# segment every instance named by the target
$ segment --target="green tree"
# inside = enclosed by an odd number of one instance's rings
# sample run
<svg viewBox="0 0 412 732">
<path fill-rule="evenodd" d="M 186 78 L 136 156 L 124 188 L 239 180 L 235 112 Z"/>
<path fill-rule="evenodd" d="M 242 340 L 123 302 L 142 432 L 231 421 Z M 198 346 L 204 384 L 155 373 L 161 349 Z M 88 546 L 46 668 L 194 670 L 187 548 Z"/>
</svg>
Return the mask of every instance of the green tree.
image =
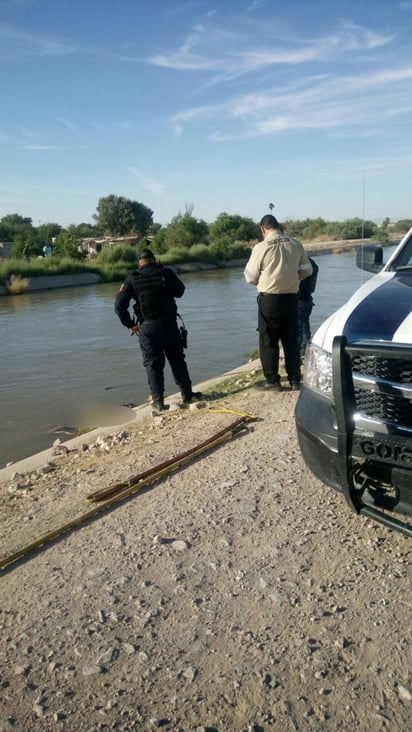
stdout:
<svg viewBox="0 0 412 732">
<path fill-rule="evenodd" d="M 302 234 L 302 238 L 308 241 L 313 240 L 318 237 L 326 233 L 326 222 L 320 217 L 310 220 L 308 224 L 303 228 Z"/>
<path fill-rule="evenodd" d="M 150 248 L 157 254 L 163 254 L 167 251 L 166 232 L 166 228 L 159 228 L 154 234 L 151 243 Z"/>
<path fill-rule="evenodd" d="M 375 223 L 371 221 L 365 221 L 358 217 L 357 217 L 340 222 L 336 222 L 327 226 L 327 230 L 332 239 L 338 240 L 340 239 L 344 240 L 368 238 L 372 237 L 376 233 L 377 227 Z"/>
<path fill-rule="evenodd" d="M 227 238 L 233 241 L 251 241 L 260 237 L 260 227 L 252 219 L 236 215 L 230 215 L 223 211 L 209 227 L 210 237 L 213 242 L 222 238 Z"/>
<path fill-rule="evenodd" d="M 53 243 L 53 239 L 61 232 L 62 228 L 59 224 L 55 223 L 46 223 L 37 227 L 37 233 L 39 242 L 44 246 L 45 244 L 52 245 Z"/>
<path fill-rule="evenodd" d="M 5 225 L 27 225 L 32 226 L 32 218 L 28 217 L 22 217 L 21 215 L 14 213 L 16 214 L 9 214 L 5 216 L 1 219 L 1 223 Z"/>
<path fill-rule="evenodd" d="M 171 223 L 165 228 L 164 240 L 167 250 L 178 247 L 183 247 L 188 249 L 195 244 L 204 243 L 208 243 L 209 235 L 209 228 L 206 222 L 202 220 L 198 220 L 189 213 L 179 214 L 173 218 Z"/>
<path fill-rule="evenodd" d="M 151 235 L 153 235 L 157 233 L 162 227 L 161 223 L 155 222 L 150 226 L 150 228 L 148 232 Z"/>
<path fill-rule="evenodd" d="M 97 226 L 89 223 L 81 223 L 77 225 L 72 225 L 68 226 L 68 230 L 73 230 L 80 239 L 99 237 L 102 233 Z"/>
<path fill-rule="evenodd" d="M 227 261 L 230 257 L 233 246 L 233 241 L 230 237 L 226 236 L 221 236 L 221 237 L 214 239 L 210 246 L 210 251 L 218 261 Z"/>
<path fill-rule="evenodd" d="M 79 249 L 80 240 L 74 230 L 76 228 L 73 226 L 60 232 L 55 239 L 53 246 L 53 254 L 57 257 L 67 257 L 73 259 L 83 259 L 85 255 Z"/>
<path fill-rule="evenodd" d="M 0 241 L 14 241 L 17 234 L 22 233 L 28 234 L 33 228 L 32 225 L 32 219 L 28 217 L 23 217 L 18 214 L 9 214 L 0 219 Z"/>
<path fill-rule="evenodd" d="M 13 245 L 10 252 L 10 257 L 20 258 L 22 255 L 23 249 L 26 244 L 30 245 L 31 253 L 31 257 L 42 256 L 42 245 L 39 239 L 37 230 L 31 226 L 22 225 L 14 235 L 13 240 Z"/>
<path fill-rule="evenodd" d="M 303 233 L 305 229 L 310 225 L 311 221 L 309 218 L 304 220 L 286 220 L 283 225 L 284 231 L 286 235 L 298 238 L 298 239 L 303 238 Z"/>
<path fill-rule="evenodd" d="M 405 233 L 409 231 L 409 230 L 412 226 L 412 219 L 403 219 L 405 220 L 400 220 L 395 223 L 397 224 L 394 224 L 394 229 L 402 233 L 403 232 Z"/>
<path fill-rule="evenodd" d="M 376 227 L 376 228 L 374 232 L 373 238 L 383 244 L 389 244 L 390 240 L 390 238 L 388 228 L 383 222 L 381 226 Z"/>
<path fill-rule="evenodd" d="M 141 203 L 120 196 L 110 195 L 99 199 L 97 207 L 97 213 L 93 215 L 98 227 L 106 234 L 112 236 L 122 236 L 130 233 L 134 233 L 140 236 L 146 235 L 153 221 L 153 211 Z"/>
</svg>

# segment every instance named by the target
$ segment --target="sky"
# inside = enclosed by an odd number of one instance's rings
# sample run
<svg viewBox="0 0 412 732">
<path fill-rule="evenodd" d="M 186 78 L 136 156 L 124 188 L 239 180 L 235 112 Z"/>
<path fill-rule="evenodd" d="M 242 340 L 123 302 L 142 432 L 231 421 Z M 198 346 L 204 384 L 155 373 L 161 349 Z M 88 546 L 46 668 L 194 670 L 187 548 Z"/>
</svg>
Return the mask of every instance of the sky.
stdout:
<svg viewBox="0 0 412 732">
<path fill-rule="evenodd" d="M 359 217 L 378 222 L 412 217 L 412 105 L 411 0 L 181 0 L 0 0 L 0 218 L 13 212 L 32 219 L 34 227 L 50 221 L 64 226 L 93 221 L 99 199 L 114 193 L 152 208 L 154 221 L 166 225 L 175 215 L 189 212 L 211 224 L 221 212 L 249 217 L 258 222 L 274 203 L 273 212 L 280 221 L 321 217 L 328 221 Z"/>
</svg>

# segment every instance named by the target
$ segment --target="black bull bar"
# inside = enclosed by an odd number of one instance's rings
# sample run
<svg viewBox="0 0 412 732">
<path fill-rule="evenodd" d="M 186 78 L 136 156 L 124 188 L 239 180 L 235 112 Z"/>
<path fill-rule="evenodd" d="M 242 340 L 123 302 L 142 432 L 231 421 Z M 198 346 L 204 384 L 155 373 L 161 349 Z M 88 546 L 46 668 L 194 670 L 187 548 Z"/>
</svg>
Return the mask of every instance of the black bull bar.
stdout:
<svg viewBox="0 0 412 732">
<path fill-rule="evenodd" d="M 402 427 L 394 430 L 397 436 L 390 436 L 390 426 L 385 425 L 384 431 L 388 431 L 387 440 L 379 443 L 383 433 L 375 434 L 370 429 L 366 431 L 359 428 L 354 417 L 358 410 L 356 400 L 351 357 L 359 353 L 385 358 L 405 358 L 405 348 L 397 348 L 395 344 L 387 345 L 355 342 L 349 345 L 345 336 L 336 336 L 333 341 L 332 356 L 332 367 L 337 428 L 338 434 L 338 469 L 342 482 L 341 488 L 351 509 L 412 538 L 412 524 L 392 516 L 391 511 L 412 515 L 412 429 L 408 430 L 409 435 L 402 437 Z M 376 478 L 381 468 L 386 480 L 390 476 L 390 485 L 387 492 Z M 401 466 L 394 457 L 392 466 L 391 455 L 400 455 L 403 461 Z M 364 452 L 360 458 L 359 445 L 364 445 Z M 375 449 L 374 442 L 378 444 L 379 449 Z M 407 356 L 410 361 L 410 349 Z"/>
</svg>

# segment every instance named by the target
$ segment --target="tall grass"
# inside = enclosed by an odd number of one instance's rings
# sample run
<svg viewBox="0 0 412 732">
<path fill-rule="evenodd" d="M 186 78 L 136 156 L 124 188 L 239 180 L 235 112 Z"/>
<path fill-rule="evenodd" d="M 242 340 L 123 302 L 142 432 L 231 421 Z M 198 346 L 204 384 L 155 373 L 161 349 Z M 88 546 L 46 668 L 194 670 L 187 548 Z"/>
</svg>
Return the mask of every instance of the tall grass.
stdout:
<svg viewBox="0 0 412 732">
<path fill-rule="evenodd" d="M 105 282 L 120 281 L 125 278 L 128 272 L 136 266 L 137 254 L 136 247 L 127 246 L 105 248 L 93 261 L 75 260 L 67 257 L 61 258 L 54 256 L 46 258 L 40 257 L 26 261 L 22 259 L 6 259 L 0 262 L 0 283 L 6 286 L 12 277 L 28 278 L 90 272 L 98 274 Z M 232 243 L 225 240 L 219 240 L 210 245 L 200 244 L 193 245 L 190 249 L 183 247 L 178 247 L 171 249 L 166 253 L 158 256 L 158 260 L 165 265 L 179 264 L 193 262 L 200 262 L 218 265 L 230 259 L 248 257 L 250 250 L 241 243 Z"/>
<path fill-rule="evenodd" d="M 12 274 L 6 284 L 6 288 L 9 293 L 13 295 L 21 294 L 28 288 L 30 281 L 28 278 L 24 278 L 19 275 Z"/>
<path fill-rule="evenodd" d="M 183 263 L 191 261 L 190 256 L 190 250 L 184 247 L 176 247 L 171 249 L 167 252 L 159 256 L 158 258 L 161 263 L 165 265 L 172 264 L 176 264 Z"/>
<path fill-rule="evenodd" d="M 107 247 L 100 252 L 94 261 L 98 266 L 121 263 L 129 268 L 129 269 L 136 265 L 138 254 L 136 247 L 130 246 L 115 246 L 111 247 Z"/>
<path fill-rule="evenodd" d="M 0 280 L 6 280 L 10 278 L 12 274 L 25 277 L 46 276 L 64 274 L 74 274 L 87 271 L 98 272 L 98 267 L 94 264 L 68 258 L 58 258 L 51 257 L 49 258 L 43 258 L 33 259 L 27 262 L 21 259 L 6 259 L 0 262 Z"/>
</svg>

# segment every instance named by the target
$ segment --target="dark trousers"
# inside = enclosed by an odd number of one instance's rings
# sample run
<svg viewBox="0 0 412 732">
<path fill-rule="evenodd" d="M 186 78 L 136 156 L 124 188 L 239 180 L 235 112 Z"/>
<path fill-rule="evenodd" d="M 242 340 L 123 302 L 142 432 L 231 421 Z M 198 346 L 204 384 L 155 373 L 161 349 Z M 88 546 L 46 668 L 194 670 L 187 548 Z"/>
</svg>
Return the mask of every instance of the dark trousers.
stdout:
<svg viewBox="0 0 412 732">
<path fill-rule="evenodd" d="M 298 299 L 297 309 L 298 315 L 298 339 L 301 358 L 304 356 L 306 347 L 311 339 L 310 317 L 313 307 L 313 299 Z"/>
<path fill-rule="evenodd" d="M 258 323 L 260 358 L 264 375 L 268 381 L 280 381 L 279 366 L 279 341 L 282 345 L 285 359 L 285 367 L 289 382 L 300 381 L 300 359 L 297 326 L 297 295 L 291 294 L 262 294 L 258 295 Z"/>
<path fill-rule="evenodd" d="M 178 327 L 176 321 L 151 320 L 142 322 L 139 329 L 139 340 L 147 375 L 149 388 L 154 401 L 162 401 L 164 397 L 164 375 L 165 359 L 169 362 L 175 382 L 180 389 L 183 398 L 190 396 L 192 392 L 192 388 Z"/>
</svg>

